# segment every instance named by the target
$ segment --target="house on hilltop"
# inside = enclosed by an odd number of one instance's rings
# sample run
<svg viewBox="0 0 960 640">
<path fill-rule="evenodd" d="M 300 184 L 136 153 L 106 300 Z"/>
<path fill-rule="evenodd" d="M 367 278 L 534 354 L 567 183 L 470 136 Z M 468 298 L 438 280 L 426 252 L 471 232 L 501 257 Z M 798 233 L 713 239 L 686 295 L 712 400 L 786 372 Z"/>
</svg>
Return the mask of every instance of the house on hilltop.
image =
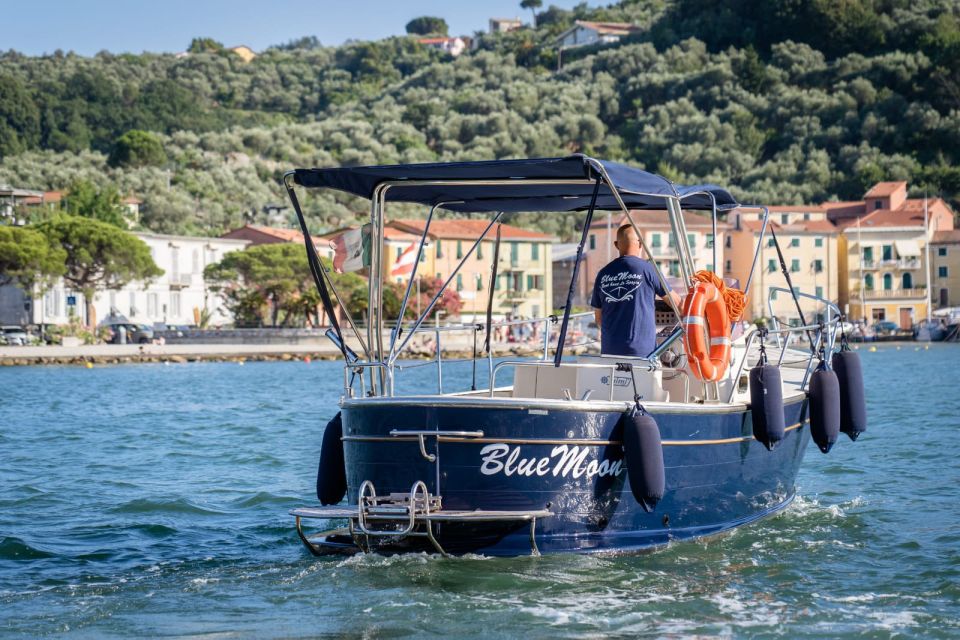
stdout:
<svg viewBox="0 0 960 640">
<path fill-rule="evenodd" d="M 611 44 L 619 42 L 621 38 L 641 31 L 640 27 L 627 23 L 597 22 L 577 20 L 573 26 L 562 33 L 555 40 L 556 47 L 567 48 L 598 44 Z"/>
<path fill-rule="evenodd" d="M 467 47 L 467 43 L 465 39 L 460 37 L 423 37 L 417 39 L 417 42 L 425 46 L 439 50 L 449 54 L 454 57 L 459 56 Z"/>
</svg>

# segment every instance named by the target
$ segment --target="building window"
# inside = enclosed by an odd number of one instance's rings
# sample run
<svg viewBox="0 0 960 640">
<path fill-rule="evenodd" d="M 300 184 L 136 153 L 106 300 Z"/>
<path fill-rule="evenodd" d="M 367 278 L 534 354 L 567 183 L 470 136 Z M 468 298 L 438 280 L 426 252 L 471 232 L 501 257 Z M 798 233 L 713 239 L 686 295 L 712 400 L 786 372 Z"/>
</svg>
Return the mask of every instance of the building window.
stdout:
<svg viewBox="0 0 960 640">
<path fill-rule="evenodd" d="M 892 290 L 893 278 L 890 273 L 885 273 L 882 278 L 883 282 L 883 289 L 886 291 Z"/>
<path fill-rule="evenodd" d="M 527 281 L 526 286 L 527 290 L 531 290 L 535 289 L 534 282 L 534 276 L 529 274 L 527 276 Z"/>
<path fill-rule="evenodd" d="M 589 237 L 589 249 L 591 250 L 595 250 L 596 248 L 596 237 L 594 234 L 590 234 Z"/>
<path fill-rule="evenodd" d="M 119 313 L 119 310 L 116 305 L 117 303 L 116 295 L 116 291 L 109 291 L 109 313 L 112 314 L 115 312 Z"/>
<path fill-rule="evenodd" d="M 822 237 L 818 237 L 816 238 L 815 239 L 815 247 L 819 248 L 823 247 L 823 239 Z"/>
<path fill-rule="evenodd" d="M 501 281 L 504 276 L 498 276 L 494 281 L 494 290 L 497 291 L 501 290 Z"/>
<path fill-rule="evenodd" d="M 200 263 L 200 253 L 199 249 L 193 249 L 192 254 L 192 262 L 193 268 L 192 272 L 198 274 L 201 272 Z"/>
<path fill-rule="evenodd" d="M 458 273 L 456 277 L 456 289 L 458 292 L 463 290 L 463 281 L 462 274 Z"/>
<path fill-rule="evenodd" d="M 731 248 L 732 246 L 732 236 L 728 235 L 725 238 L 725 247 L 727 248 Z"/>
<path fill-rule="evenodd" d="M 775 246 L 775 241 L 773 237 L 772 236 L 768 238 L 767 245 L 768 248 L 771 248 Z"/>
<path fill-rule="evenodd" d="M 883 201 L 881 200 L 875 200 L 874 203 L 874 208 L 875 210 L 880 209 L 883 207 Z"/>
<path fill-rule="evenodd" d="M 457 240 L 456 247 L 456 258 L 458 259 L 462 259 L 463 255 L 462 241 L 461 240 Z"/>
<path fill-rule="evenodd" d="M 138 314 L 138 310 L 136 304 L 136 294 L 133 290 L 129 294 L 129 312 L 131 317 Z"/>
<path fill-rule="evenodd" d="M 816 286 L 815 289 L 815 296 L 819 298 L 823 298 L 823 287 L 821 286 Z"/>
<path fill-rule="evenodd" d="M 730 260 L 726 260 L 725 263 L 725 270 L 728 272 L 732 271 L 732 261 Z"/>
<path fill-rule="evenodd" d="M 170 310 L 172 318 L 179 318 L 181 311 L 181 297 L 179 292 L 170 292 Z"/>
<path fill-rule="evenodd" d="M 60 306 L 60 291 L 57 289 L 51 289 L 44 297 L 44 308 L 46 316 L 58 316 L 60 312 L 59 310 Z"/>
<path fill-rule="evenodd" d="M 770 293 L 769 299 L 773 301 L 775 301 L 777 298 L 777 293 L 779 293 L 775 290 L 772 290 Z"/>
<path fill-rule="evenodd" d="M 776 261 L 772 259 L 769 259 L 767 268 L 768 272 L 773 273 L 776 269 Z"/>
<path fill-rule="evenodd" d="M 694 249 L 696 246 L 696 235 L 692 233 L 688 233 L 687 238 L 688 244 L 691 249 Z"/>
<path fill-rule="evenodd" d="M 863 247 L 863 262 L 869 265 L 873 262 L 873 247 Z"/>
<path fill-rule="evenodd" d="M 653 233 L 651 236 L 651 248 L 661 248 L 661 235 L 658 233 Z"/>
<path fill-rule="evenodd" d="M 815 259 L 813 262 L 813 268 L 815 273 L 821 273 L 823 270 L 823 264 L 821 259 Z"/>
<path fill-rule="evenodd" d="M 479 261 L 483 259 L 483 242 L 479 242 L 477 246 L 476 257 Z"/>
<path fill-rule="evenodd" d="M 442 243 L 440 239 L 437 239 L 436 244 L 436 257 L 438 258 L 442 258 L 443 256 L 442 247 Z"/>
<path fill-rule="evenodd" d="M 478 291 L 482 291 L 484 287 L 483 279 L 482 275 L 478 274 L 477 273 L 476 280 L 476 290 Z"/>
<path fill-rule="evenodd" d="M 864 286 L 865 290 L 870 291 L 874 290 L 874 279 L 873 274 L 866 274 L 864 277 Z"/>
<path fill-rule="evenodd" d="M 149 318 L 153 318 L 157 317 L 157 302 L 158 302 L 156 293 L 148 293 L 147 298 L 147 315 Z"/>
<path fill-rule="evenodd" d="M 531 243 L 531 257 L 533 261 L 539 260 L 539 244 L 535 243 Z"/>
<path fill-rule="evenodd" d="M 912 276 L 910 273 L 902 273 L 902 281 L 901 285 L 902 289 L 913 289 Z"/>
<path fill-rule="evenodd" d="M 938 247 L 938 255 L 939 257 L 943 257 L 947 256 L 947 247 Z"/>
<path fill-rule="evenodd" d="M 795 248 L 799 247 L 800 246 L 800 242 L 799 238 L 792 238 L 790 243 L 790 247 Z"/>
<path fill-rule="evenodd" d="M 518 262 L 519 258 L 519 243 L 515 242 L 511 242 L 510 244 L 511 254 L 510 252 L 511 261 L 514 265 Z"/>
<path fill-rule="evenodd" d="M 781 225 L 785 225 L 789 224 L 789 215 L 787 214 L 781 214 Z"/>
<path fill-rule="evenodd" d="M 882 261 L 889 261 L 893 260 L 892 251 L 893 248 L 892 245 L 882 245 Z"/>
<path fill-rule="evenodd" d="M 399 260 L 400 256 L 402 255 L 403 249 L 401 246 L 397 246 L 396 249 L 396 253 L 395 260 Z"/>
<path fill-rule="evenodd" d="M 714 244 L 714 238 L 712 233 L 707 233 L 705 237 L 706 238 L 705 242 L 706 242 L 705 246 L 708 248 L 712 248 Z"/>
<path fill-rule="evenodd" d="M 795 273 L 800 271 L 800 260 L 798 259 L 792 259 L 791 264 L 790 271 Z"/>
<path fill-rule="evenodd" d="M 803 216 L 803 220 L 806 221 L 810 221 L 811 217 L 810 213 L 804 213 Z"/>
<path fill-rule="evenodd" d="M 946 266 L 939 266 L 938 269 L 938 277 L 941 278 L 947 278 L 948 276 L 948 267 Z"/>
</svg>

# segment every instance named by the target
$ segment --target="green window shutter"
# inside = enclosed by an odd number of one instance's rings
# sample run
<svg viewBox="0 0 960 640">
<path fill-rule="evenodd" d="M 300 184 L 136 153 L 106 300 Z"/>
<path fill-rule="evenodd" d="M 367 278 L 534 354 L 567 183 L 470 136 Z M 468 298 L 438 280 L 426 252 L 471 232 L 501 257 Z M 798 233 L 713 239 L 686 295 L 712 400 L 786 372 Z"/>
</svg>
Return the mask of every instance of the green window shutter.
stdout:
<svg viewBox="0 0 960 640">
<path fill-rule="evenodd" d="M 519 258 L 519 243 L 515 242 L 511 242 L 510 245 L 511 252 L 510 257 L 511 255 L 511 261 L 516 262 Z"/>
<path fill-rule="evenodd" d="M 534 289 L 533 282 L 533 276 L 528 274 L 527 277 L 526 290 L 530 290 Z"/>
<path fill-rule="evenodd" d="M 531 248 L 531 254 L 532 260 L 539 260 L 539 243 L 532 243 Z"/>
<path fill-rule="evenodd" d="M 791 241 L 790 246 L 795 248 L 800 246 L 800 242 L 799 238 L 792 238 Z"/>
<path fill-rule="evenodd" d="M 821 298 L 823 297 L 823 287 L 819 286 L 815 287 L 815 293 L 816 297 Z"/>
<path fill-rule="evenodd" d="M 476 289 L 481 292 L 484 288 L 484 285 L 483 278 L 481 275 L 477 275 Z"/>
<path fill-rule="evenodd" d="M 501 290 L 501 281 L 503 276 L 498 276 L 494 281 L 494 289 L 497 291 Z"/>
<path fill-rule="evenodd" d="M 777 291 L 771 291 L 770 294 L 770 300 L 776 300 L 777 298 Z"/>
<path fill-rule="evenodd" d="M 476 257 L 479 261 L 483 259 L 483 242 L 480 242 L 477 246 Z"/>
<path fill-rule="evenodd" d="M 658 233 L 652 233 L 651 245 L 653 248 L 657 248 L 661 247 L 661 235 Z"/>
<path fill-rule="evenodd" d="M 590 233 L 589 238 L 589 249 L 591 250 L 595 250 L 596 248 L 596 236 Z"/>
<path fill-rule="evenodd" d="M 462 242 L 461 240 L 457 240 L 456 247 L 456 255 L 457 259 L 461 259 L 463 256 L 463 251 Z"/>
<path fill-rule="evenodd" d="M 714 238 L 712 233 L 707 233 L 706 236 L 706 247 L 708 248 L 712 248 L 714 244 Z"/>
<path fill-rule="evenodd" d="M 819 248 L 824 246 L 823 245 L 823 239 L 822 237 L 819 237 L 815 238 L 815 247 Z"/>
<path fill-rule="evenodd" d="M 775 246 L 775 242 L 772 236 L 768 238 L 767 245 L 769 247 L 773 247 Z"/>
<path fill-rule="evenodd" d="M 768 261 L 768 272 L 774 272 L 776 269 L 776 264 L 775 260 L 771 259 L 769 260 Z"/>
<path fill-rule="evenodd" d="M 438 258 L 442 258 L 443 256 L 442 247 L 442 243 L 440 239 L 437 239 L 436 244 L 436 257 Z"/>
<path fill-rule="evenodd" d="M 456 290 L 458 291 L 462 291 L 463 289 L 463 281 L 462 274 L 457 274 L 456 279 Z"/>
<path fill-rule="evenodd" d="M 696 235 L 692 233 L 688 233 L 687 236 L 687 241 L 691 249 L 696 247 L 696 243 Z"/>
<path fill-rule="evenodd" d="M 800 264 L 799 259 L 793 259 L 791 262 L 791 269 L 790 267 L 791 272 L 799 272 L 800 270 Z"/>
</svg>

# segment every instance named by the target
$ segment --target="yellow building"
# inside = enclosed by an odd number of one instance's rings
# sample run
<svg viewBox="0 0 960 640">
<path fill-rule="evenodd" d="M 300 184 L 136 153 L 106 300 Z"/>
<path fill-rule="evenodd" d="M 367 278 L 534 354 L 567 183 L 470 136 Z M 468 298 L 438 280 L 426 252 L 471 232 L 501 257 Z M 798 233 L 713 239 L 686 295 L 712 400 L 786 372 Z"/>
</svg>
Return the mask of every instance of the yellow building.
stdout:
<svg viewBox="0 0 960 640">
<path fill-rule="evenodd" d="M 934 308 L 960 307 L 960 230 L 935 231 L 931 244 L 931 257 L 932 297 Z"/>
<path fill-rule="evenodd" d="M 953 215 L 946 203 L 938 198 L 927 202 L 928 220 L 925 225 L 923 199 L 907 199 L 907 182 L 885 182 L 874 185 L 861 202 L 825 203 L 824 207 L 841 229 L 838 248 L 840 257 L 840 295 L 841 307 L 851 319 L 868 322 L 893 321 L 901 328 L 908 329 L 927 316 L 929 300 L 926 253 L 926 245 L 937 231 L 953 230 Z"/>
<path fill-rule="evenodd" d="M 552 313 L 552 268 L 551 245 L 556 240 L 549 235 L 504 224 L 501 228 L 501 240 L 497 281 L 494 287 L 493 314 L 498 320 L 507 317 L 541 317 Z M 448 278 L 487 226 L 488 221 L 467 219 L 435 220 L 431 222 L 424 254 L 417 270 L 418 277 Z M 465 323 L 486 316 L 496 231 L 494 227 L 454 277 L 450 289 L 457 292 L 463 303 L 460 315 Z M 398 220 L 389 221 L 385 226 L 385 252 L 384 277 L 394 282 L 407 283 L 410 275 L 409 263 L 415 256 L 426 220 Z"/>
<path fill-rule="evenodd" d="M 748 304 L 743 318 L 748 320 L 769 317 L 773 314 L 782 322 L 799 324 L 800 318 L 792 297 L 787 292 L 770 291 L 776 288 L 787 288 L 770 228 L 775 231 L 794 288 L 800 292 L 837 302 L 839 297 L 837 253 L 838 231 L 826 218 L 824 210 L 820 207 L 800 205 L 770 207 L 770 220 L 748 295 Z M 732 225 L 724 245 L 725 271 L 738 281 L 741 288 L 746 286 L 759 239 L 763 215 L 754 211 L 744 212 L 736 209 L 727 216 Z M 811 322 L 823 311 L 822 305 L 800 298 L 806 321 Z"/>
</svg>

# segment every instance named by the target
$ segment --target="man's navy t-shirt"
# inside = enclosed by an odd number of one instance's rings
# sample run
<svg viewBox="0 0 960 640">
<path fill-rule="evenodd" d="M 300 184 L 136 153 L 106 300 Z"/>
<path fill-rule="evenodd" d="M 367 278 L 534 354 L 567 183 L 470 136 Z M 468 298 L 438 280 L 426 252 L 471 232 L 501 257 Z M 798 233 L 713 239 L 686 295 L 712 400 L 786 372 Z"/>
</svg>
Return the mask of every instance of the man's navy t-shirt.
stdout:
<svg viewBox="0 0 960 640">
<path fill-rule="evenodd" d="M 655 296 L 665 296 L 667 292 L 653 266 L 648 262 L 634 256 L 621 256 L 604 267 L 598 274 L 594 287 L 591 304 L 595 308 L 601 309 L 601 353 L 606 354 L 646 357 L 656 347 Z"/>
</svg>

